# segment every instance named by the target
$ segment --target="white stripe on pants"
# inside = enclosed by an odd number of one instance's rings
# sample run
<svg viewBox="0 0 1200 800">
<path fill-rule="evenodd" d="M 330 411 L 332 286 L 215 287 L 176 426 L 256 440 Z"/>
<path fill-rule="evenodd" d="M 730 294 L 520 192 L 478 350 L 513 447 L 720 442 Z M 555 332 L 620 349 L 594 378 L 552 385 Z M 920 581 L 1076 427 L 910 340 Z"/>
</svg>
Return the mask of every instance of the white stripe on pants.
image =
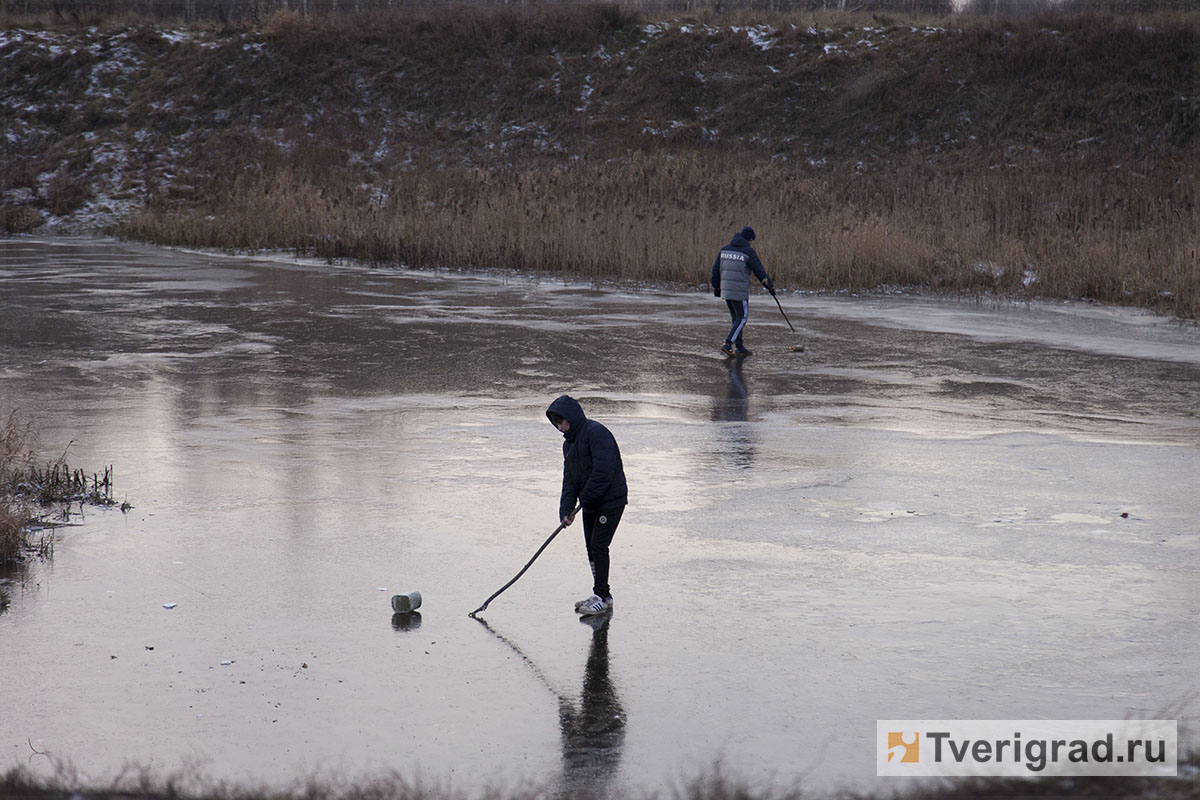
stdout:
<svg viewBox="0 0 1200 800">
<path fill-rule="evenodd" d="M 735 343 L 741 343 L 743 331 L 748 320 L 748 299 L 742 301 L 727 300 L 727 304 L 729 308 L 733 325 L 727 339 L 728 342 Z M 740 318 L 734 315 L 740 310 Z"/>
</svg>

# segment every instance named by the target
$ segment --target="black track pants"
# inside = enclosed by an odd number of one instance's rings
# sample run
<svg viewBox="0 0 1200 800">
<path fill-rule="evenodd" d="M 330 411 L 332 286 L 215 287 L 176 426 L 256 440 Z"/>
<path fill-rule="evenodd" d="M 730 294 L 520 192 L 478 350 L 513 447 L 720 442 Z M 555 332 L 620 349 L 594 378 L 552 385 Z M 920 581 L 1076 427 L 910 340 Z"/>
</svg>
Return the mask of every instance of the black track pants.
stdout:
<svg viewBox="0 0 1200 800">
<path fill-rule="evenodd" d="M 748 320 L 748 300 L 730 300 L 725 300 L 731 316 L 732 327 L 725 341 L 731 344 L 742 345 L 744 329 Z"/>
<path fill-rule="evenodd" d="M 611 598 L 611 592 L 608 582 L 610 565 L 609 548 L 625 507 L 594 512 L 582 511 L 585 544 L 594 579 L 593 593 L 602 598 Z"/>
</svg>

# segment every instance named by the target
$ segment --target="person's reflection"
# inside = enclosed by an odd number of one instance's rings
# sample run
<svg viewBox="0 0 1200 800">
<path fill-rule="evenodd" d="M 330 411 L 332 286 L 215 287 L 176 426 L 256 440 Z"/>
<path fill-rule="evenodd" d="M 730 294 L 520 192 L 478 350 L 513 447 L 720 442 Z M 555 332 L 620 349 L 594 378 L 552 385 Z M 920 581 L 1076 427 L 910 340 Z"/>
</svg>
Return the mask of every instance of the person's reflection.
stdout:
<svg viewBox="0 0 1200 800">
<path fill-rule="evenodd" d="M 716 422 L 741 423 L 736 425 L 723 426 L 717 437 L 722 456 L 728 458 L 734 467 L 744 469 L 751 465 L 755 456 L 755 449 L 751 430 L 748 426 L 749 393 L 743 373 L 744 358 L 731 358 L 726 360 L 726 368 L 728 372 L 728 382 L 713 398 L 712 419 Z"/>
<path fill-rule="evenodd" d="M 551 681 L 541 669 L 517 645 L 495 630 L 482 618 L 475 618 L 482 626 L 512 649 L 527 665 L 536 677 L 558 698 L 563 768 L 555 796 L 567 800 L 582 800 L 587 797 L 602 800 L 618 796 L 611 789 L 621 758 L 625 734 L 626 717 L 610 675 L 609 665 L 608 632 L 613 613 L 611 609 L 606 614 L 581 617 L 580 622 L 591 627 L 593 631 L 584 676 L 582 691 L 577 705 Z"/>
<path fill-rule="evenodd" d="M 730 358 L 725 361 L 728 374 L 728 383 L 724 397 L 718 396 L 714 397 L 713 420 L 718 421 L 727 421 L 746 422 L 748 415 L 748 391 L 743 374 L 744 358 Z"/>
<path fill-rule="evenodd" d="M 615 796 L 609 789 L 618 769 L 625 737 L 625 713 L 609 673 L 608 630 L 613 611 L 603 615 L 581 618 L 581 622 L 594 628 L 585 671 L 581 696 L 577 708 L 567 697 L 559 696 L 559 717 L 561 733 L 563 770 L 560 796 L 566 798 L 590 797 L 607 798 Z"/>
</svg>

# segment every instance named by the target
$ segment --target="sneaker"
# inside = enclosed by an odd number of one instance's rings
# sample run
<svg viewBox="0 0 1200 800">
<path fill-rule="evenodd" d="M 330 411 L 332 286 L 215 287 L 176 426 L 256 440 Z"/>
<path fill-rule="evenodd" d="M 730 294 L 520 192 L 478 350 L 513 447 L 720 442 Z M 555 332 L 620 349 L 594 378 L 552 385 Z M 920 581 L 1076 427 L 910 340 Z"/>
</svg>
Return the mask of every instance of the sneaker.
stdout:
<svg viewBox="0 0 1200 800">
<path fill-rule="evenodd" d="M 607 598 L 601 598 L 597 595 L 593 595 L 576 610 L 582 616 L 598 615 L 604 613 L 613 607 L 613 600 L 611 597 Z"/>
<path fill-rule="evenodd" d="M 574 607 L 575 611 L 578 613 L 582 607 L 590 602 L 596 595 L 592 594 L 587 597 L 575 602 Z"/>
<path fill-rule="evenodd" d="M 739 356 L 747 356 L 752 355 L 752 351 L 748 349 L 742 344 L 738 344 L 736 347 L 735 354 Z"/>
<path fill-rule="evenodd" d="M 733 345 L 728 342 L 721 344 L 720 350 L 726 355 L 729 356 L 733 356 L 734 352 Z"/>
</svg>

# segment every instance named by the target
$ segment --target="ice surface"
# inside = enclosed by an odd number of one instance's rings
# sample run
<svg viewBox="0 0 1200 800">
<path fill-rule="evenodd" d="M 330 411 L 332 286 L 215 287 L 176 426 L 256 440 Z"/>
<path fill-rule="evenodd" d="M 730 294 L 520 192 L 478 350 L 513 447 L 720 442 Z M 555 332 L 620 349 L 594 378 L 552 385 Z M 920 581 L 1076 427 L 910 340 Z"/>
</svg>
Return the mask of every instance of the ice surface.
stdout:
<svg viewBox="0 0 1200 800">
<path fill-rule="evenodd" d="M 23 676 L 0 684 L 0 764 L 27 763 L 31 741 L 99 781 L 133 762 L 170 775 L 192 764 L 214 779 L 288 785 L 311 774 L 370 777 L 392 769 L 468 790 L 532 780 L 619 796 L 621 788 L 664 789 L 721 759 L 726 772 L 758 784 L 800 782 L 816 792 L 883 785 L 874 776 L 875 719 L 1195 718 L 1199 596 L 1200 336 L 1195 328 L 1134 311 L 1068 304 L 986 306 L 925 298 L 780 298 L 799 333 L 791 334 L 768 297 L 753 299 L 747 340 L 757 355 L 732 363 L 716 352 L 729 317 L 709 294 L 611 290 L 509 273 L 387 270 L 182 252 L 98 240 L 1 240 L 0 404 L 37 420 L 48 452 L 71 445 L 71 465 L 113 464 L 130 513 L 87 511 L 84 525 L 60 531 L 53 561 L 7 577 L 10 606 L 0 617 L 0 674 Z M 555 526 L 562 440 L 543 415 L 549 401 L 566 391 L 613 430 L 623 450 L 631 501 L 613 544 L 614 616 L 598 630 L 579 623 L 571 604 L 591 591 L 578 525 L 564 530 L 520 581 L 489 605 L 484 627 L 466 615 L 518 571 Z M 385 586 L 421 587 L 421 613 L 391 615 Z M 607 731 L 590 755 L 578 735 L 589 724 Z"/>
</svg>

